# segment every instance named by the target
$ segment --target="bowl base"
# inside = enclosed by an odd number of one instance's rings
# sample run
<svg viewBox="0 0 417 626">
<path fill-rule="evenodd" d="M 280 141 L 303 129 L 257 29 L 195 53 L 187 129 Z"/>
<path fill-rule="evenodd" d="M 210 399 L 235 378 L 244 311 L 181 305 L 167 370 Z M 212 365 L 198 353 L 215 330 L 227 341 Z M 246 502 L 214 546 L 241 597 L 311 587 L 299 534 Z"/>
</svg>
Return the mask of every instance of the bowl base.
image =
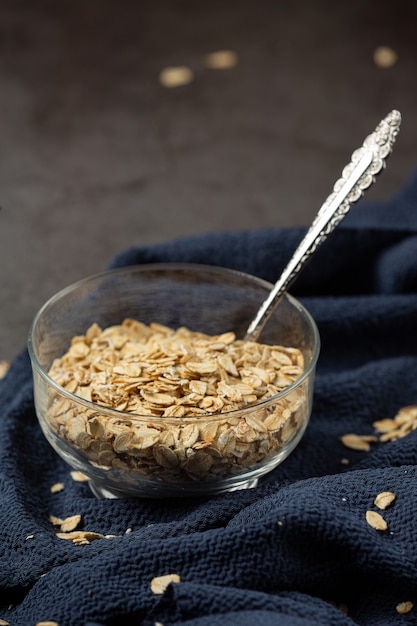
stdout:
<svg viewBox="0 0 417 626">
<path fill-rule="evenodd" d="M 137 497 L 135 498 L 142 497 L 163 498 L 170 497 L 170 494 L 164 493 L 163 490 L 152 493 L 146 492 L 143 495 L 120 491 L 116 489 L 110 489 L 92 480 L 88 480 L 88 484 L 94 496 L 100 499 L 115 499 Z M 259 478 L 254 478 L 225 489 L 207 493 L 204 495 L 216 495 L 216 493 L 225 493 L 239 490 L 256 488 L 258 486 Z M 189 491 L 185 491 L 182 495 L 185 497 L 199 496 L 201 497 L 204 493 L 190 493 Z M 181 495 L 177 493 L 175 497 Z"/>
</svg>

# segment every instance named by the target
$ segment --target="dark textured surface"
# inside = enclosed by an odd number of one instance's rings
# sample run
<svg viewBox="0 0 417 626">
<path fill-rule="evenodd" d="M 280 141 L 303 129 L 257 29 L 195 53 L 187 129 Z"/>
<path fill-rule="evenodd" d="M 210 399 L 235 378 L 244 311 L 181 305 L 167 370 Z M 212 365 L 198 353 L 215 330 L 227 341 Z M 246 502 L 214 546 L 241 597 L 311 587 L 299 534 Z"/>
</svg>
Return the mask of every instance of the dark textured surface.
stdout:
<svg viewBox="0 0 417 626">
<path fill-rule="evenodd" d="M 13 358 L 25 343 L 29 322 L 40 305 L 60 288 L 83 276 L 102 270 L 113 255 L 132 245 L 160 242 L 173 237 L 216 231 L 304 225 L 310 221 L 353 151 L 391 108 L 398 108 L 404 116 L 402 129 L 387 170 L 366 197 L 385 200 L 401 187 L 417 163 L 417 50 L 415 35 L 417 4 L 410 1 L 365 3 L 361 0 L 334 2 L 327 0 L 198 2 L 166 0 L 125 1 L 100 0 L 3 0 L 0 5 L 0 164 L 0 358 Z M 168 90 L 158 83 L 160 69 L 182 63 L 192 68 L 196 79 L 185 87 Z M 240 63 L 230 71 L 205 70 L 203 58 L 206 53 L 225 48 L 237 51 Z M 376 67 L 372 54 L 379 45 L 390 45 L 398 54 L 398 63 L 389 69 Z"/>
</svg>

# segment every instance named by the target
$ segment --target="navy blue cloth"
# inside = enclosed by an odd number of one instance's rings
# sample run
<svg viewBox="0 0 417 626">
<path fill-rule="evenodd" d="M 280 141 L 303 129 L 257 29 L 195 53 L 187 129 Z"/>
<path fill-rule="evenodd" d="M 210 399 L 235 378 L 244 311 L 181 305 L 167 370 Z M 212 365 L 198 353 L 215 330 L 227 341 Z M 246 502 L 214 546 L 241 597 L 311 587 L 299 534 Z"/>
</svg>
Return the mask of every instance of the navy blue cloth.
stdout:
<svg viewBox="0 0 417 626">
<path fill-rule="evenodd" d="M 317 320 L 323 346 L 318 364 L 312 417 L 305 435 L 293 454 L 256 488 L 204 499 L 168 500 L 98 500 L 92 494 L 87 484 L 72 481 L 69 468 L 44 440 L 34 412 L 31 373 L 26 351 L 15 360 L 6 378 L 0 381 L 0 617 L 14 626 L 29 626 L 43 620 L 54 620 L 61 626 L 165 625 L 198 626 L 254 625 L 313 626 L 328 624 L 336 626 L 417 624 L 417 430 L 391 443 L 372 442 L 370 452 L 347 449 L 339 439 L 346 433 L 374 434 L 373 421 L 395 416 L 402 407 L 417 404 L 417 174 L 397 196 L 387 203 L 359 203 L 318 252 L 292 289 Z M 162 261 L 205 263 L 237 268 L 274 282 L 303 234 L 303 228 L 208 234 L 126 251 L 114 260 L 111 267 Z M 56 537 L 49 515 L 61 517 L 82 514 L 82 529 L 118 537 L 78 546 Z M 374 497 L 382 491 L 394 491 L 397 500 L 383 513 L 389 527 L 384 531 L 375 530 L 365 521 L 366 510 L 376 511 Z M 163 595 L 154 595 L 149 587 L 152 577 L 177 573 L 182 582 L 170 585 Z M 400 602 L 414 602 L 414 607 L 407 615 L 396 612 Z M 49 486 L 60 481 L 66 488 L 53 495 Z"/>
</svg>

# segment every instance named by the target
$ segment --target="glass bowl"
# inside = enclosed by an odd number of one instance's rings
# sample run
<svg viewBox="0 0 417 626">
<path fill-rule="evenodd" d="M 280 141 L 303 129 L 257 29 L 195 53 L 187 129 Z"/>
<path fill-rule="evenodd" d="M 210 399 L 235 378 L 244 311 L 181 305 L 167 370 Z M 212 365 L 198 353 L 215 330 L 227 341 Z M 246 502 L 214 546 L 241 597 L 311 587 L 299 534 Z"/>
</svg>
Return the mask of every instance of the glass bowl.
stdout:
<svg viewBox="0 0 417 626">
<path fill-rule="evenodd" d="M 168 263 L 136 266 L 108 271 L 82 280 L 61 291 L 44 304 L 35 317 L 30 330 L 28 346 L 33 372 L 35 409 L 44 435 L 55 450 L 71 467 L 84 473 L 94 494 L 99 497 L 153 497 L 204 496 L 255 486 L 260 478 L 272 470 L 287 457 L 299 442 L 307 426 L 312 407 L 314 377 L 320 342 L 316 324 L 305 308 L 293 297 L 286 295 L 264 328 L 258 343 L 287 347 L 287 355 L 302 353 L 303 372 L 279 392 L 241 408 L 212 413 L 197 408 L 198 414 L 189 416 L 163 415 L 153 404 L 141 413 L 107 407 L 83 393 L 83 387 L 65 383 L 65 378 L 58 384 L 48 373 L 52 365 L 96 322 L 102 329 L 121 324 L 126 318 L 146 324 L 163 325 L 173 329 L 184 327 L 192 331 L 217 336 L 233 331 L 242 340 L 248 325 L 273 285 L 258 278 L 240 272 L 213 266 Z M 136 354 L 137 373 L 133 372 L 132 385 L 141 391 L 140 363 Z M 107 367 L 111 369 L 115 366 L 97 363 L 105 383 Z M 109 348 L 115 349 L 116 339 L 107 339 Z M 78 343 L 73 350 L 80 350 Z"/>
</svg>

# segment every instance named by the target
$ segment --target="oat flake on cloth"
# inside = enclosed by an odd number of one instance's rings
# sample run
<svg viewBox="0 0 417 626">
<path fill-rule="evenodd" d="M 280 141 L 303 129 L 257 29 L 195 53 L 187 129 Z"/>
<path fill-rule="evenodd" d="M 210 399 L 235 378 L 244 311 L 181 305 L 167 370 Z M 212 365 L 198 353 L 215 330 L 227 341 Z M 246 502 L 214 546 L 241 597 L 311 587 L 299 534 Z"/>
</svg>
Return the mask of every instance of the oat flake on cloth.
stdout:
<svg viewBox="0 0 417 626">
<path fill-rule="evenodd" d="M 375 626 L 417 624 L 417 430 L 392 442 L 371 442 L 369 451 L 346 448 L 340 438 L 345 434 L 373 435 L 375 421 L 395 417 L 402 407 L 417 404 L 417 174 L 401 193 L 385 204 L 359 203 L 318 252 L 291 291 L 298 296 L 316 319 L 322 340 L 311 420 L 305 435 L 293 454 L 256 488 L 205 499 L 145 500 L 97 500 L 86 483 L 72 480 L 70 470 L 46 442 L 35 417 L 30 365 L 26 352 L 18 356 L 0 386 L 0 618 L 14 626 L 33 626 L 38 622 L 52 620 L 61 626 L 172 625 L 189 626 L 267 625 L 294 626 Z M 304 232 L 300 229 L 209 234 L 126 251 L 113 261 L 112 267 L 163 261 L 192 262 L 234 267 L 274 282 Z M 82 529 L 116 537 L 80 546 L 58 538 L 48 516 L 66 517 L 81 514 Z M 173 574 L 180 578 L 159 595 L 151 590 L 153 578 Z M 387 523 L 386 530 L 376 530 L 366 521 L 366 511 L 379 512 Z M 385 510 L 378 510 L 374 498 L 387 490 L 397 497 Z M 63 482 L 63 490 L 51 493 L 51 484 Z"/>
</svg>

